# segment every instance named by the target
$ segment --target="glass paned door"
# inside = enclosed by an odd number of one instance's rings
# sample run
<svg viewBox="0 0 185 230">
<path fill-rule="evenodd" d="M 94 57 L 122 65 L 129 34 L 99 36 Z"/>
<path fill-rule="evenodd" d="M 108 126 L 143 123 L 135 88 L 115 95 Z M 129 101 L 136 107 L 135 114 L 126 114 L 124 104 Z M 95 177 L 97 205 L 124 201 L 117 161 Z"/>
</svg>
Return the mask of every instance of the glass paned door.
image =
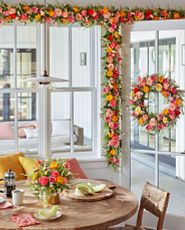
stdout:
<svg viewBox="0 0 185 230">
<path fill-rule="evenodd" d="M 159 134 L 150 134 L 140 127 L 133 121 L 131 123 L 131 149 L 132 147 L 131 164 L 132 174 L 131 179 L 132 189 L 140 196 L 144 182 L 148 181 L 155 184 L 171 193 L 170 204 L 168 209 L 168 213 L 176 215 L 180 215 L 184 216 L 185 210 L 185 204 L 184 200 L 185 192 L 185 156 L 180 152 L 184 152 L 185 148 L 185 128 L 184 130 L 185 122 L 183 114 L 174 128 L 167 129 Z M 174 79 L 183 91 L 185 87 L 185 66 L 182 65 L 182 46 L 185 42 L 185 30 L 166 31 L 154 31 L 145 31 L 131 32 L 131 78 L 135 83 L 137 80 L 137 76 L 149 75 L 155 73 L 162 74 L 171 79 Z M 163 97 L 159 94 L 157 101 L 155 95 L 150 95 L 148 102 L 149 110 L 155 112 L 157 110 L 161 111 L 167 105 Z"/>
</svg>

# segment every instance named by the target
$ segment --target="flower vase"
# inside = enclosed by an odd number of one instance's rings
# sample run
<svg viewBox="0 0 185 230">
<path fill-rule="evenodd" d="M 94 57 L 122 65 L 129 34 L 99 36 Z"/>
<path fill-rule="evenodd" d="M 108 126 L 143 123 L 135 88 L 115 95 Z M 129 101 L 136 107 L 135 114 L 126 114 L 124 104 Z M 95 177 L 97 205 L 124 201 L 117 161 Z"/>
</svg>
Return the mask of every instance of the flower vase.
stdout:
<svg viewBox="0 0 185 230">
<path fill-rule="evenodd" d="M 59 193 L 53 193 L 53 194 L 49 196 L 48 201 L 47 199 L 48 204 L 53 205 L 59 204 L 60 202 L 60 198 Z"/>
<path fill-rule="evenodd" d="M 47 208 L 48 204 L 49 206 L 48 199 L 48 195 L 45 193 L 44 193 L 40 196 L 41 206 L 42 204 L 43 208 Z"/>
</svg>

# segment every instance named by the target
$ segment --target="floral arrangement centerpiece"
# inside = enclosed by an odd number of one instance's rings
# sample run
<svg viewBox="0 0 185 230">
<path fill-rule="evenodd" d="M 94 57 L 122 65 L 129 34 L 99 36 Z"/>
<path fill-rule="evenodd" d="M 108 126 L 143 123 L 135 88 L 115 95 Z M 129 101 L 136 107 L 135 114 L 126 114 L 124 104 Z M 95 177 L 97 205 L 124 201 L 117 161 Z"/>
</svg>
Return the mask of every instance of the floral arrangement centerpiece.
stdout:
<svg viewBox="0 0 185 230">
<path fill-rule="evenodd" d="M 163 75 L 157 74 L 153 74 L 149 76 L 139 77 L 137 84 L 133 84 L 131 93 L 131 97 L 129 103 L 131 110 L 131 114 L 133 118 L 137 120 L 138 125 L 145 127 L 145 130 L 149 132 L 159 132 L 167 128 L 172 127 L 176 124 L 177 120 L 183 112 L 183 93 L 176 84 L 174 80 L 168 78 Z M 151 93 L 161 93 L 168 105 L 163 107 L 163 111 L 156 113 L 149 111 L 148 103 L 146 103 Z"/>
<path fill-rule="evenodd" d="M 36 168 L 32 174 L 28 175 L 27 186 L 32 190 L 34 195 L 40 199 L 45 200 L 45 201 L 51 196 L 54 194 L 58 194 L 57 193 L 69 188 L 68 182 L 71 174 L 70 171 L 70 167 L 67 161 L 65 160 L 60 160 L 62 159 L 56 160 L 51 159 L 47 160 L 38 160 L 35 168 Z"/>
</svg>

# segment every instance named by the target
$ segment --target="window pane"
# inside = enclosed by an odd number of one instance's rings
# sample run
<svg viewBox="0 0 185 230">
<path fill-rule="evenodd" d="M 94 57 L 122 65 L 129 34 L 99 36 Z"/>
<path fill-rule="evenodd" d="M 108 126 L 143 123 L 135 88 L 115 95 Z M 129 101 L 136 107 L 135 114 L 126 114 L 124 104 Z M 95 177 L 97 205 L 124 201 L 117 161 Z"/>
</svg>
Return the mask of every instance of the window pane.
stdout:
<svg viewBox="0 0 185 230">
<path fill-rule="evenodd" d="M 15 152 L 14 130 L 14 126 L 15 108 L 15 103 L 14 94 L 6 93 L 0 93 L 0 151 L 1 149 L 0 154 L 5 154 L 13 152 Z"/>
<path fill-rule="evenodd" d="M 139 76 L 145 76 L 149 74 L 153 74 L 155 70 L 155 32 L 153 31 L 147 31 L 147 33 L 145 32 L 131 32 L 131 76 L 132 82 L 137 82 L 138 75 Z M 155 148 L 155 135 L 147 133 L 144 128 L 138 126 L 136 121 L 131 122 L 132 127 L 132 131 L 131 140 L 132 148 L 143 149 L 150 149 L 150 150 Z M 155 112 L 155 96 L 154 94 L 150 94 L 149 98 L 144 102 L 148 105 L 150 113 L 151 112 Z"/>
<path fill-rule="evenodd" d="M 92 29 L 76 27 L 77 28 L 72 28 L 72 77 L 73 75 L 72 85 L 75 87 L 88 87 L 91 85 L 90 72 L 90 59 L 91 55 L 90 50 L 90 44 L 91 40 L 90 39 L 90 30 L 92 30 Z"/>
<path fill-rule="evenodd" d="M 131 163 L 131 185 L 132 191 L 134 191 L 137 195 L 139 198 L 142 192 L 144 183 L 147 181 L 153 184 L 154 184 L 154 177 L 155 171 L 154 173 L 154 168 L 155 162 L 154 164 L 155 158 L 156 157 L 152 154 L 133 153 L 131 155 L 132 160 Z"/>
<path fill-rule="evenodd" d="M 177 171 L 176 165 L 176 157 L 160 155 L 160 187 L 169 192 L 170 192 L 170 200 L 168 209 L 168 213 L 178 216 L 183 216 L 184 218 L 185 208 L 185 204 L 184 200 L 185 194 L 185 184 L 184 179 L 183 181 L 181 177 L 176 177 L 176 169 Z M 182 165 L 185 165 L 185 157 L 177 157 L 177 158 L 181 158 L 180 160 Z"/>
<path fill-rule="evenodd" d="M 18 131 L 17 129 L 18 135 L 18 150 L 27 154 L 38 154 L 39 133 L 38 127 L 37 116 L 37 109 L 36 105 L 37 99 L 37 94 L 35 93 L 19 93 L 18 96 Z"/>
<path fill-rule="evenodd" d="M 70 152 L 71 150 L 71 146 L 70 148 L 71 142 L 71 126 L 70 105 L 70 94 L 72 93 L 66 92 L 56 92 L 51 94 L 51 108 L 52 106 L 51 113 L 52 131 L 51 140 L 52 144 L 51 149 L 52 153 Z"/>
<path fill-rule="evenodd" d="M 91 92 L 75 92 L 74 95 L 74 130 L 76 135 L 75 136 L 74 142 L 75 146 L 74 147 L 75 151 L 88 151 L 92 150 L 92 127 L 93 123 L 92 110 L 92 96 Z"/>
<path fill-rule="evenodd" d="M 8 88 L 13 87 L 14 82 L 13 79 L 14 68 L 13 61 L 13 56 L 14 38 L 14 27 L 12 26 L 1 26 L 0 29 L 0 88 Z"/>
<path fill-rule="evenodd" d="M 23 25 L 25 26 L 18 26 L 17 29 L 17 87 L 20 88 L 25 88 L 32 85 L 31 84 L 30 82 L 26 80 L 32 77 L 36 77 L 36 62 L 37 62 L 36 58 L 36 54 L 37 44 L 36 45 L 37 37 L 37 33 L 36 26 L 27 26 Z"/>
<path fill-rule="evenodd" d="M 70 79 L 69 72 L 69 28 L 67 27 L 57 27 L 52 26 L 54 27 L 50 27 L 50 74 L 51 76 L 65 79 L 69 80 Z M 61 87 L 68 87 L 69 85 L 69 83 L 57 83 L 56 85 Z"/>
</svg>

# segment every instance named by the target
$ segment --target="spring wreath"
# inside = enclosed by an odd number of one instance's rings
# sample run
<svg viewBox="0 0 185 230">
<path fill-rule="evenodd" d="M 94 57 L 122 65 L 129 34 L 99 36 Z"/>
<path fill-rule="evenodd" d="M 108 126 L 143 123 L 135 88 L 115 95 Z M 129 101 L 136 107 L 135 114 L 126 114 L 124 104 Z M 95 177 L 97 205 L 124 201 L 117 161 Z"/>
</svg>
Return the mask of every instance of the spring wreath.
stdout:
<svg viewBox="0 0 185 230">
<path fill-rule="evenodd" d="M 138 83 L 133 85 L 131 93 L 131 97 L 129 103 L 131 110 L 131 114 L 134 119 L 136 119 L 139 125 L 144 127 L 149 132 L 158 132 L 168 127 L 171 127 L 175 125 L 177 120 L 183 112 L 183 103 L 182 92 L 177 88 L 179 88 L 174 81 L 162 75 L 156 74 L 151 75 L 143 77 L 138 77 Z M 149 98 L 150 93 L 161 93 L 166 100 L 169 105 L 163 109 L 162 112 L 157 113 L 149 112 L 149 108 L 146 102 Z"/>
</svg>

